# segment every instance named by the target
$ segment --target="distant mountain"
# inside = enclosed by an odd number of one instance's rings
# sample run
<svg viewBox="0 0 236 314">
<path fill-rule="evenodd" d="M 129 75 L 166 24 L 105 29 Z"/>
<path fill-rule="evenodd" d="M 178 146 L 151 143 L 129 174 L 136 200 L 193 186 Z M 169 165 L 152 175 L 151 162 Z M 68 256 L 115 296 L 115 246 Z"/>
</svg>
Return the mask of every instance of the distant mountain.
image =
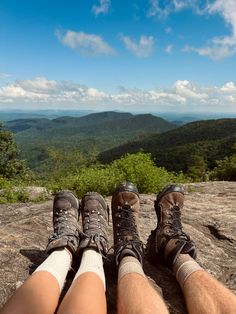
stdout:
<svg viewBox="0 0 236 314">
<path fill-rule="evenodd" d="M 87 115 L 93 112 L 92 110 L 1 110 L 0 108 L 0 121 L 9 121 L 19 119 L 39 119 L 41 118 L 54 119 L 58 117 L 65 116 L 69 116 L 80 117 L 86 115 Z"/>
<path fill-rule="evenodd" d="M 159 117 L 154 116 L 150 114 L 134 115 L 130 113 L 120 113 L 111 111 L 109 112 L 94 113 L 81 117 L 71 117 L 67 116 L 61 117 L 51 120 L 43 118 L 41 119 L 19 119 L 7 122 L 5 126 L 14 132 L 16 140 L 20 147 L 22 153 L 22 157 L 28 160 L 31 167 L 37 167 L 37 161 L 47 160 L 47 149 L 50 147 L 56 147 L 65 150 L 77 148 L 83 151 L 88 151 L 94 147 L 100 152 L 139 138 L 145 137 L 151 134 L 158 134 L 175 128 L 177 126 Z"/>
<path fill-rule="evenodd" d="M 210 168 L 215 167 L 215 160 L 224 158 L 232 152 L 232 147 L 236 140 L 236 119 L 220 119 L 218 120 L 210 120 L 193 122 L 161 134 L 150 135 L 144 139 L 136 140 L 103 152 L 100 154 L 99 159 L 104 162 L 109 162 L 120 157 L 122 154 L 133 152 L 137 152 L 141 150 L 151 153 L 155 159 L 157 164 L 165 167 L 169 170 L 176 171 L 186 171 L 193 155 L 200 155 L 204 157 Z"/>
</svg>

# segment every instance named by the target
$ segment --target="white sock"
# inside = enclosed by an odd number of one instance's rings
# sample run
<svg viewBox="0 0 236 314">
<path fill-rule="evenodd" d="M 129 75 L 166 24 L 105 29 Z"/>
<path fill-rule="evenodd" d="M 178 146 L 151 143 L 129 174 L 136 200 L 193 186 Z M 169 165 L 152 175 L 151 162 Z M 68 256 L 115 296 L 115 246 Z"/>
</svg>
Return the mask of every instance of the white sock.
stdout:
<svg viewBox="0 0 236 314">
<path fill-rule="evenodd" d="M 127 256 L 123 258 L 122 259 L 119 266 L 118 275 L 118 283 L 121 279 L 121 278 L 127 274 L 132 273 L 136 273 L 146 278 L 141 263 L 135 257 L 131 256 Z"/>
<path fill-rule="evenodd" d="M 188 277 L 193 273 L 200 270 L 203 270 L 201 266 L 188 254 L 180 254 L 177 259 L 173 266 L 173 271 L 176 277 L 176 279 L 179 283 L 183 291 L 184 285 Z"/>
<path fill-rule="evenodd" d="M 80 266 L 74 278 L 74 281 L 81 275 L 84 273 L 88 272 L 92 272 L 98 275 L 102 281 L 104 285 L 104 289 L 106 289 L 105 276 L 104 272 L 102 255 L 95 251 L 90 249 L 86 249 L 83 253 Z"/>
<path fill-rule="evenodd" d="M 62 291 L 67 274 L 71 266 L 72 260 L 72 256 L 70 252 L 66 249 L 61 249 L 63 250 L 57 250 L 52 252 L 47 258 L 34 272 L 35 273 L 41 271 L 46 271 L 50 273 L 50 274 L 54 276 L 58 283 L 60 288 L 60 292 Z"/>
</svg>

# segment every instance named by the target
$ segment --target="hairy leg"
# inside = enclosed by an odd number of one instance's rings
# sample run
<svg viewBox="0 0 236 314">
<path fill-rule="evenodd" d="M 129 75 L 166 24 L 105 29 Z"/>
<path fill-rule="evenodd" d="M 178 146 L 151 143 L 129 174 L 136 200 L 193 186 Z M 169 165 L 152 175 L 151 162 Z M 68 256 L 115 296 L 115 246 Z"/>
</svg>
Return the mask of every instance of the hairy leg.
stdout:
<svg viewBox="0 0 236 314">
<path fill-rule="evenodd" d="M 164 314 L 169 313 L 165 304 L 162 298 L 155 290 L 151 285 L 146 277 L 143 272 L 141 265 L 138 260 L 133 257 L 125 257 L 121 262 L 119 269 L 118 282 L 118 314 L 146 314 L 150 313 L 155 314 L 155 313 Z"/>
<path fill-rule="evenodd" d="M 183 292 L 185 297 L 188 310 L 190 314 L 206 314 L 223 313 L 232 314 L 236 313 L 236 296 L 228 289 L 222 284 L 205 271 L 199 270 L 190 275 L 186 280 L 183 288 Z"/>
<path fill-rule="evenodd" d="M 222 284 L 201 268 L 198 263 L 187 254 L 180 254 L 173 266 L 173 270 L 180 285 L 184 294 L 189 313 L 192 314 L 205 314 L 224 313 L 231 314 L 236 313 L 236 296 L 228 289 Z"/>
</svg>

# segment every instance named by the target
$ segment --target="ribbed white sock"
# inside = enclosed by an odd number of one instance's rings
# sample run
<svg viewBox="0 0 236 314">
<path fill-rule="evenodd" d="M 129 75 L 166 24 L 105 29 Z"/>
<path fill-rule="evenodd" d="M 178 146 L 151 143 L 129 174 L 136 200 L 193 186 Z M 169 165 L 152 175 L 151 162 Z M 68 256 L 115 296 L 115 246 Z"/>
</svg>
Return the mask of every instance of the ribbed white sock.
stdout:
<svg viewBox="0 0 236 314">
<path fill-rule="evenodd" d="M 35 273 L 41 271 L 46 271 L 50 273 L 50 274 L 54 276 L 58 283 L 60 288 L 60 291 L 62 291 L 67 274 L 71 266 L 72 262 L 72 256 L 70 252 L 66 249 L 61 249 L 63 250 L 57 250 L 52 252 L 47 258 L 34 272 Z"/>
<path fill-rule="evenodd" d="M 127 256 L 123 258 L 120 263 L 118 273 L 118 282 L 120 281 L 122 277 L 129 273 L 135 273 L 139 274 L 144 277 L 146 277 L 143 270 L 141 263 L 135 257 L 131 256 Z"/>
<path fill-rule="evenodd" d="M 86 249 L 83 253 L 80 266 L 74 278 L 74 281 L 81 275 L 87 272 L 92 272 L 98 275 L 101 279 L 104 285 L 104 289 L 106 289 L 105 276 L 103 265 L 103 262 L 102 255 L 95 251 L 90 249 Z"/>
<path fill-rule="evenodd" d="M 183 290 L 185 282 L 190 275 L 195 272 L 199 270 L 202 270 L 202 267 L 188 254 L 180 254 L 177 259 L 173 266 L 173 271 L 176 277 L 176 279 L 179 283 L 182 289 Z"/>
</svg>

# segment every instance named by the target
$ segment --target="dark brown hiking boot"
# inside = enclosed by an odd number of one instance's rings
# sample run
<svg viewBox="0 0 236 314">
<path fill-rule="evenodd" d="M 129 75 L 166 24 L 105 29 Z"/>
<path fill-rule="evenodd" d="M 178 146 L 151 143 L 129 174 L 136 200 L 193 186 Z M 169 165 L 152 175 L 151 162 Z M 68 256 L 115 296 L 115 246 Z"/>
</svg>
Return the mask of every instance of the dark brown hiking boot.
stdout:
<svg viewBox="0 0 236 314">
<path fill-rule="evenodd" d="M 105 257 L 107 253 L 108 247 L 108 225 L 109 209 L 103 197 L 99 194 L 95 192 L 87 192 L 81 201 L 80 209 L 82 216 L 83 231 L 81 234 L 81 241 L 79 247 L 80 254 L 86 248 L 94 249 Z"/>
<path fill-rule="evenodd" d="M 189 254 L 191 257 L 196 258 L 196 248 L 194 242 L 190 240 L 190 237 L 183 232 L 181 221 L 181 209 L 183 208 L 184 198 L 184 190 L 182 186 L 178 185 L 169 185 L 162 190 L 157 196 L 155 203 L 155 209 L 157 217 L 157 225 L 156 229 L 152 231 L 147 244 L 147 254 L 150 260 L 154 263 L 160 263 L 170 268 L 171 269 L 179 254 Z"/>
<path fill-rule="evenodd" d="M 73 255 L 76 251 L 78 247 L 79 237 L 78 212 L 78 208 L 79 202 L 75 195 L 70 191 L 61 191 L 55 195 L 53 206 L 53 224 L 54 230 L 53 234 L 49 237 L 49 241 L 46 250 L 49 254 L 53 251 L 58 249 L 67 248 Z"/>
<path fill-rule="evenodd" d="M 114 254 L 116 266 L 118 266 L 121 259 L 125 256 L 133 256 L 136 258 L 142 263 L 143 245 L 140 239 L 139 232 L 139 221 L 140 203 L 138 191 L 134 184 L 130 182 L 125 182 L 119 185 L 118 185 L 112 197 L 112 216 L 113 222 L 114 244 Z"/>
</svg>

